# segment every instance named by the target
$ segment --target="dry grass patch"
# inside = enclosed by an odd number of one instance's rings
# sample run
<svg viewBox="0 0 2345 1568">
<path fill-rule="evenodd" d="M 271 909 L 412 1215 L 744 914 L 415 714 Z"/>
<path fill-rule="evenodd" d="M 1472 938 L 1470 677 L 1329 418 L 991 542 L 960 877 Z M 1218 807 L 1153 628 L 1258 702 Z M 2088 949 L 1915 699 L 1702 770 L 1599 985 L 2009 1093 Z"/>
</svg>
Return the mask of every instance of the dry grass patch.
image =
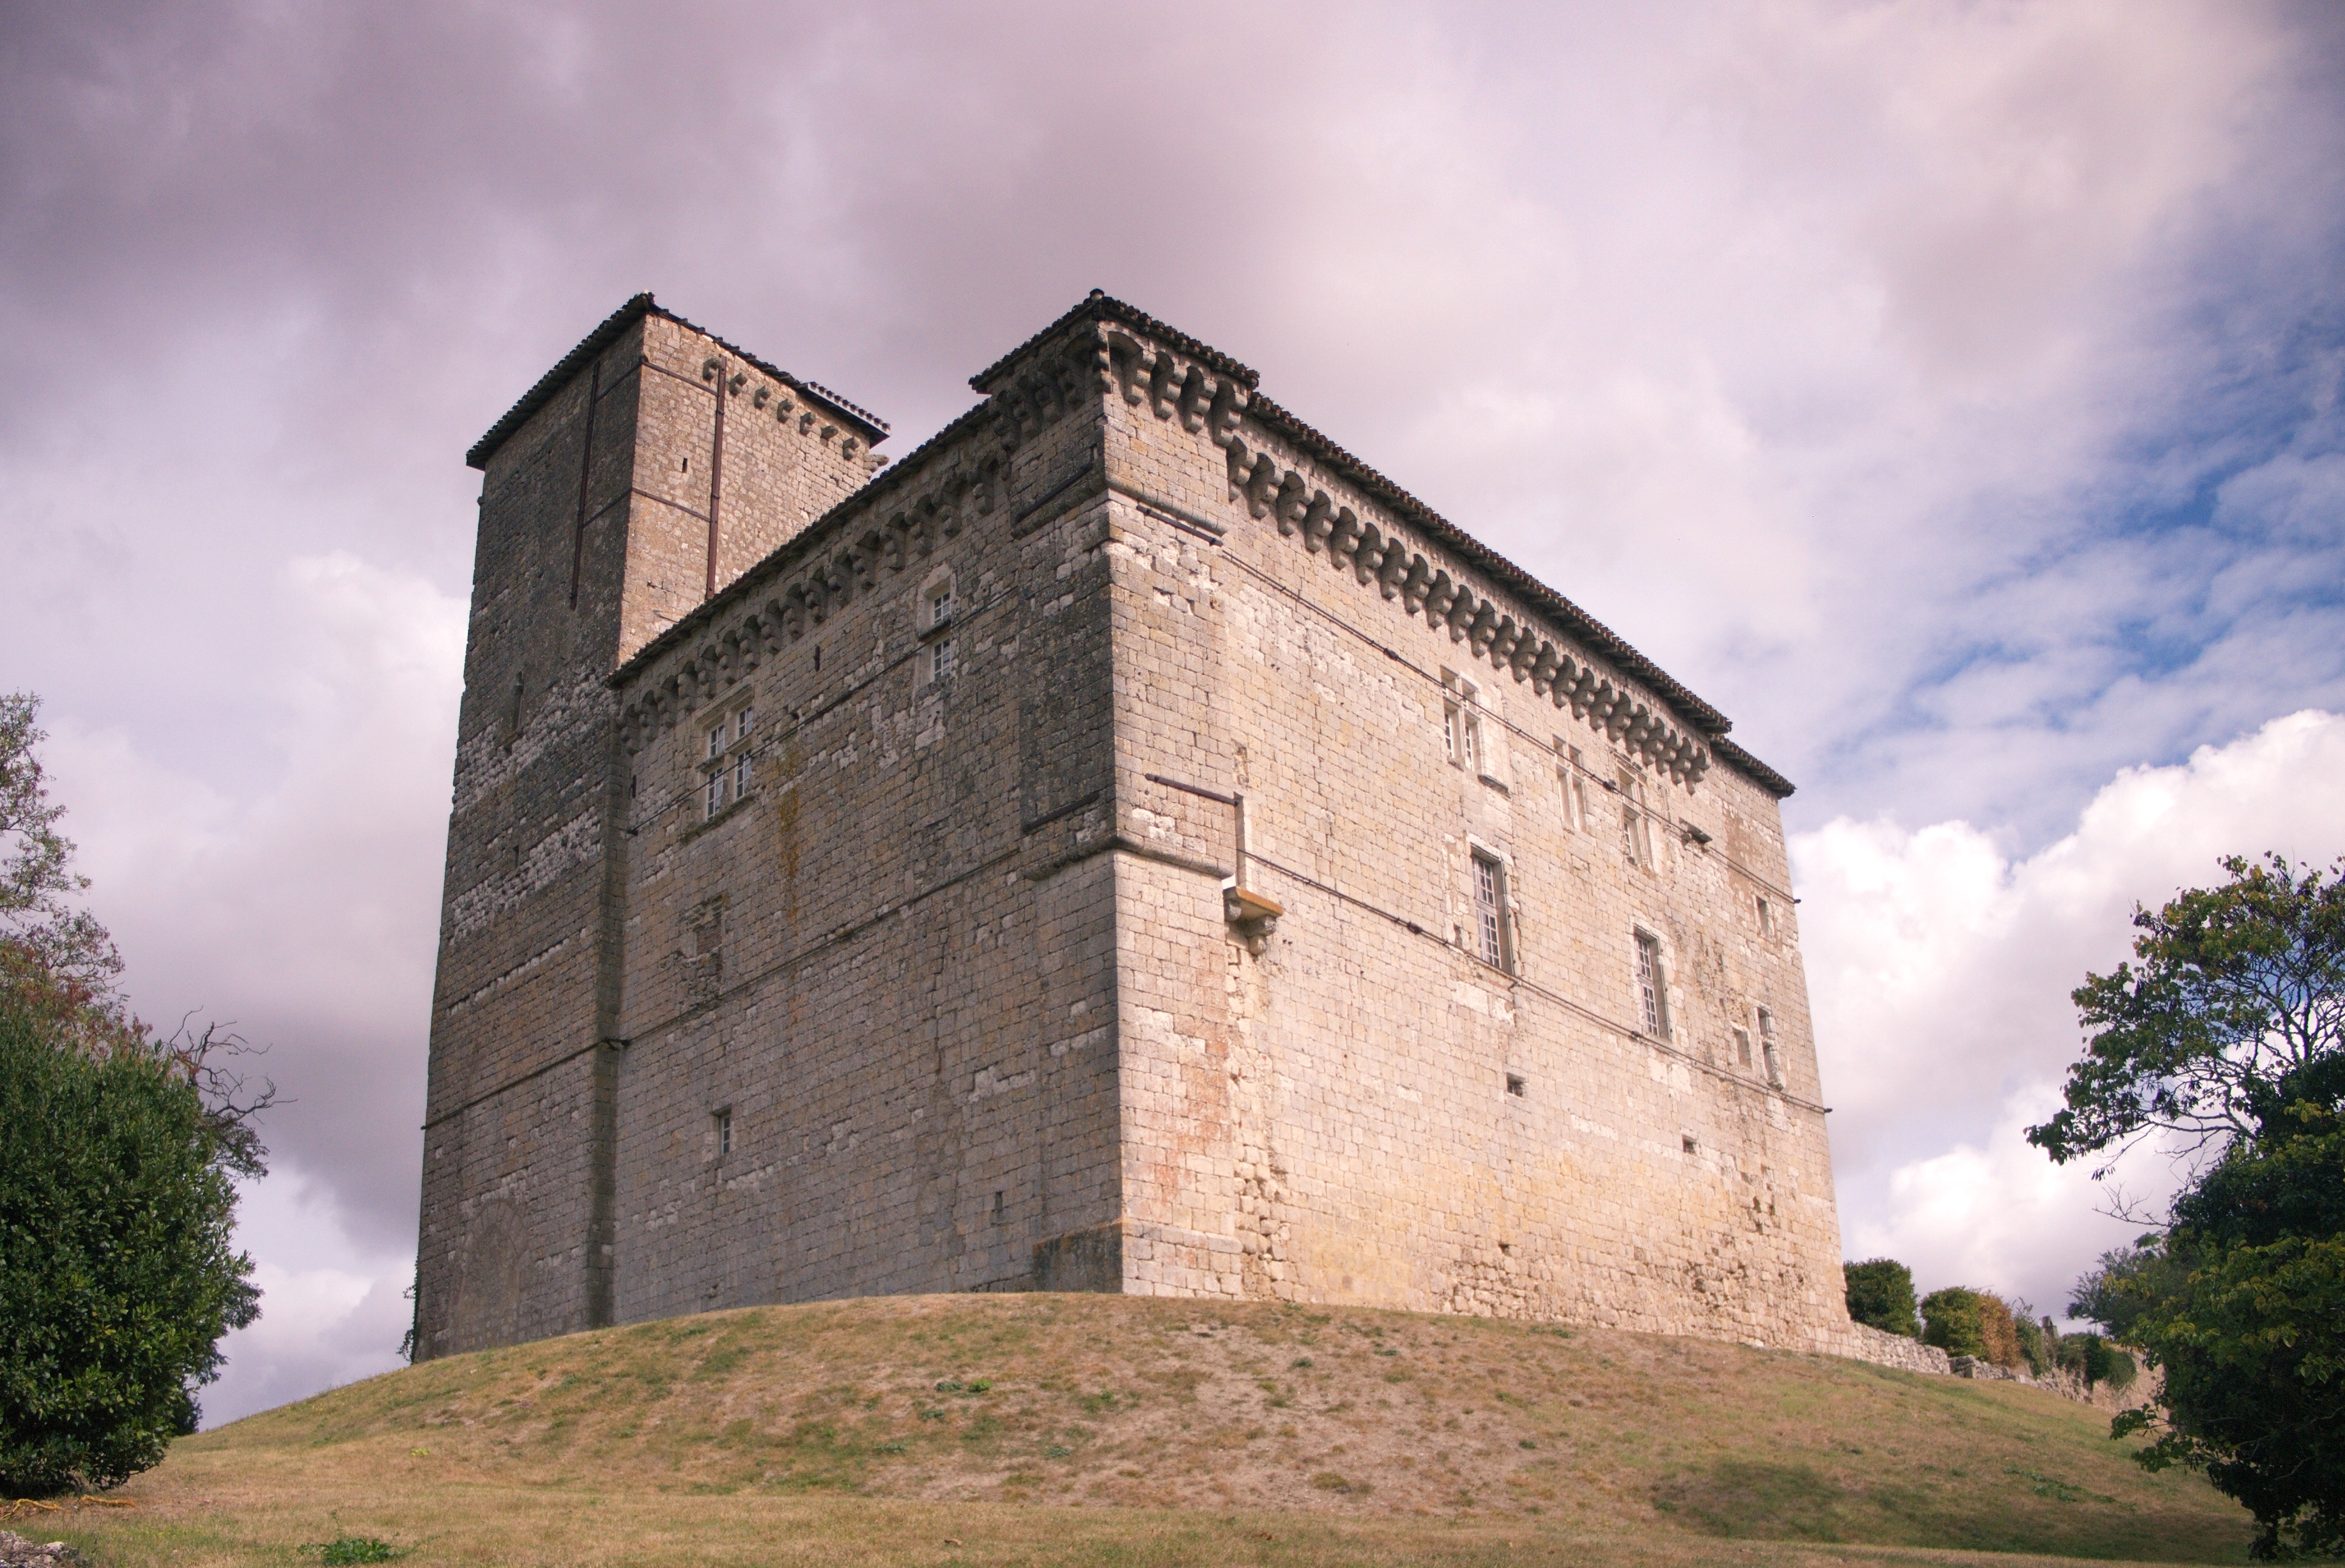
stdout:
<svg viewBox="0 0 2345 1568">
<path fill-rule="evenodd" d="M 2238 1561 L 2249 1534 L 2245 1514 L 2192 1476 L 2144 1474 L 2106 1438 L 2106 1415 L 2021 1387 L 1918 1377 L 1849 1362 L 1699 1341 L 1409 1314 L 1083 1296 L 892 1298 L 704 1315 L 430 1362 L 190 1438 L 124 1493 L 147 1504 L 134 1518 L 76 1520 L 77 1537 L 105 1562 L 294 1563 L 293 1549 L 349 1534 L 393 1541 L 416 1561 L 619 1562 L 737 1560 L 1085 1562 L 1532 1562 L 1602 1542 L 1607 1561 L 1690 1562 L 1888 1560 L 1908 1548 L 2168 1561 Z"/>
</svg>

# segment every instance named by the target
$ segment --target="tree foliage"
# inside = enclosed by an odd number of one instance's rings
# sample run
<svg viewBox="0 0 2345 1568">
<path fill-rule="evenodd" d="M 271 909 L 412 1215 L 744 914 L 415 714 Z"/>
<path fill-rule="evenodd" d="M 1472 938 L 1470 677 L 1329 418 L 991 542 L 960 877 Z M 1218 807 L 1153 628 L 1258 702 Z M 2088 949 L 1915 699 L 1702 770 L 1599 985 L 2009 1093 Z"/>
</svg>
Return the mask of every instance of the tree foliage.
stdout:
<svg viewBox="0 0 2345 1568">
<path fill-rule="evenodd" d="M 15 1495 L 115 1483 L 159 1460 L 169 1437 L 194 1430 L 197 1388 L 218 1374 L 219 1338 L 259 1316 L 249 1260 L 231 1248 L 236 1176 L 261 1176 L 265 1158 L 252 1119 L 274 1099 L 273 1084 L 250 1096 L 230 1064 L 243 1043 L 210 1028 L 159 1038 L 130 1013 L 115 984 L 122 964 L 104 927 L 73 901 L 88 884 L 70 871 L 72 846 L 55 829 L 63 809 L 50 803 L 36 755 L 36 700 L 0 696 L 0 1493 Z"/>
<path fill-rule="evenodd" d="M 1923 1339 L 1954 1355 L 1969 1356 L 2015 1370 L 2026 1363 L 2014 1314 L 2009 1305 L 1995 1293 L 1964 1287 L 1951 1287 L 1932 1292 L 1919 1304 L 1924 1325 Z"/>
<path fill-rule="evenodd" d="M 2136 965 L 2088 978 L 2074 995 L 2088 1033 L 2086 1054 L 2069 1072 L 2064 1110 L 2028 1135 L 2056 1161 L 2123 1146 L 2147 1132 L 2178 1134 L 2184 1152 L 2204 1161 L 2174 1203 L 2166 1229 L 2110 1255 L 2078 1284 L 2071 1312 L 2098 1323 L 2164 1374 L 2151 1401 L 2117 1418 L 2113 1435 L 2147 1432 L 2154 1441 L 2136 1456 L 2153 1470 L 2178 1463 L 2198 1468 L 2256 1515 L 2258 1556 L 2345 1552 L 2345 860 L 2324 872 L 2269 855 L 2260 863 L 2232 857 L 2226 886 L 2184 891 L 2155 914 L 2137 910 Z M 2103 1347 L 2107 1381 L 2130 1381 L 2115 1347 Z"/>
<path fill-rule="evenodd" d="M 230 1246 L 235 1192 L 213 1121 L 196 1087 L 165 1058 L 118 1053 L 99 1059 L 63 1048 L 35 1014 L 0 1003 L 0 1492 L 31 1496 L 76 1486 L 109 1486 L 159 1461 L 168 1439 L 195 1430 L 194 1387 L 217 1375 L 219 1337 L 258 1316 L 249 1262 Z"/>
<path fill-rule="evenodd" d="M 1893 1259 L 1883 1257 L 1843 1265 L 1844 1287 L 1848 1314 L 1853 1320 L 1893 1334 L 1919 1339 L 1922 1330 L 1912 1275 L 1908 1267 Z"/>
<path fill-rule="evenodd" d="M 72 901 L 89 882 L 70 870 L 75 846 L 56 829 L 65 808 L 47 799 L 46 776 L 36 748 L 45 736 L 36 726 L 40 701 L 27 693 L 0 695 L 0 992 L 55 1016 L 56 1023 L 105 1038 L 120 1021 L 107 1007 L 123 964 L 104 927 Z"/>
<path fill-rule="evenodd" d="M 2154 913 L 2137 905 L 2135 959 L 2106 975 L 2092 974 L 2071 994 L 2086 1033 L 2086 1053 L 2068 1072 L 2063 1109 L 2026 1135 L 2058 1163 L 2127 1145 L 2141 1134 L 2160 1131 L 2182 1135 L 2195 1148 L 2218 1150 L 2259 1126 L 2278 1103 L 2279 1086 L 2314 1064 L 2345 1053 L 2345 860 L 2324 872 L 2274 854 L 2259 862 L 2234 855 L 2222 862 L 2232 880 L 2218 888 L 2185 891 Z"/>
<path fill-rule="evenodd" d="M 2118 1419 L 2117 1435 L 2148 1431 L 2155 1441 L 2137 1456 L 2154 1470 L 2177 1462 L 2203 1470 L 2217 1486 L 2249 1507 L 2259 1522 L 2258 1555 L 2345 1552 L 2345 1116 L 2344 1083 L 2316 1097 L 2309 1094 L 2281 1106 L 2256 1136 L 2237 1140 L 2222 1160 L 2177 1202 L 2170 1229 L 2111 1256 L 2081 1282 L 2072 1309 L 2138 1348 L 2165 1378 L 2153 1401 Z"/>
</svg>

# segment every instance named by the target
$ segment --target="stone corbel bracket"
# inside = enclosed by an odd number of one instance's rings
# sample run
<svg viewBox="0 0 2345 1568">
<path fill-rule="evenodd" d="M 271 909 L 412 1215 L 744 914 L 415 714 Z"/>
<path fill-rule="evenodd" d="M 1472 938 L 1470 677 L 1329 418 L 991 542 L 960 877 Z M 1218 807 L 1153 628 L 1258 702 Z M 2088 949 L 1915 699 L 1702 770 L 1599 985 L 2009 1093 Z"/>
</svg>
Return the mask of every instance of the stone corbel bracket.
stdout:
<svg viewBox="0 0 2345 1568">
<path fill-rule="evenodd" d="M 1235 930 L 1249 952 L 1258 957 L 1264 953 L 1284 911 L 1284 907 L 1254 891 L 1231 884 L 1223 885 L 1224 915 L 1228 923 Z"/>
</svg>

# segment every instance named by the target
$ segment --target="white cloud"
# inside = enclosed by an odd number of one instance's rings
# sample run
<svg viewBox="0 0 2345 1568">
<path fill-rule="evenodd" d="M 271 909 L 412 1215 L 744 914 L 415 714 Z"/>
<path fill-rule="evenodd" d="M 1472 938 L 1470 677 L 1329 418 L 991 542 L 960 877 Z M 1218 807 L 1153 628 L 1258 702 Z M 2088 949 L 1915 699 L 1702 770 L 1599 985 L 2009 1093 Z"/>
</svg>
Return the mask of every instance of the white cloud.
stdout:
<svg viewBox="0 0 2345 1568">
<path fill-rule="evenodd" d="M 1832 1101 L 1835 1176 L 1849 1256 L 1893 1255 L 1914 1266 L 1924 1288 L 1959 1282 L 2019 1292 L 2056 1311 L 2071 1281 L 2102 1249 L 2130 1238 L 2139 1228 L 2096 1214 L 2110 1196 L 2095 1188 L 2086 1166 L 2057 1168 L 2023 1139 L 2025 1127 L 2048 1116 L 2081 1041 L 2067 993 L 2129 955 L 2135 903 L 2157 908 L 2181 889 L 2221 881 L 2220 856 L 2271 850 L 2326 866 L 2345 851 L 2345 717 L 2309 710 L 2272 721 L 2226 746 L 2202 748 L 2181 766 L 2127 769 L 2092 798 L 2067 835 L 2024 860 L 2006 857 L 1989 835 L 1959 820 L 1908 831 L 1885 819 L 1864 824 L 1843 819 L 1793 840 L 1792 850 L 1802 897 L 1802 934 L 1827 1097 Z M 2170 1189 L 2171 1168 L 2148 1149 L 2127 1161 L 2118 1177 L 2129 1195 L 2156 1206 Z"/>
<path fill-rule="evenodd" d="M 377 1246 L 411 1235 L 426 1042 L 464 609 L 418 577 L 337 555 L 292 560 L 273 575 L 262 637 L 275 656 L 236 695 L 269 743 L 261 789 L 246 799 L 225 795 L 171 759 L 148 755 L 125 730 L 86 732 L 68 718 L 56 720 L 46 755 L 99 912 L 123 948 L 134 1005 L 168 1030 L 185 1014 L 226 1023 L 268 1053 L 253 1069 L 276 1080 L 286 1099 L 261 1129 L 269 1145 L 336 1189 L 350 1223 Z"/>
<path fill-rule="evenodd" d="M 411 1319 L 412 1250 L 365 1246 L 352 1237 L 330 1186 L 309 1179 L 297 1168 L 281 1160 L 269 1177 L 241 1186 L 237 1242 L 257 1262 L 253 1281 L 261 1289 L 261 1317 L 252 1326 L 231 1333 L 220 1346 L 227 1361 L 218 1380 L 200 1391 L 203 1425 L 208 1428 L 402 1365 L 398 1351 Z"/>
</svg>

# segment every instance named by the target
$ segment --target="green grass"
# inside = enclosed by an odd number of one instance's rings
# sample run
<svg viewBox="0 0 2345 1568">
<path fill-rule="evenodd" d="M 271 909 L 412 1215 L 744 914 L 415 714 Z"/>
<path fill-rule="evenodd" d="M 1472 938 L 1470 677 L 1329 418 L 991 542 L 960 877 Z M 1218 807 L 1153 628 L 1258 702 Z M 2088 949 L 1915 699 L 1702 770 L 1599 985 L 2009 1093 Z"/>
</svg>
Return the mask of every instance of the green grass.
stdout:
<svg viewBox="0 0 2345 1568">
<path fill-rule="evenodd" d="M 2028 1388 L 1903 1374 L 1858 1363 L 1703 1341 L 1398 1313 L 1086 1296 L 886 1298 L 742 1311 L 620 1329 L 423 1364 L 196 1436 L 117 1495 L 140 1506 L 42 1520 L 102 1563 L 289 1563 L 318 1541 L 377 1543 L 411 1563 L 1391 1563 L 1965 1561 L 1974 1553 L 2170 1562 L 2239 1562 L 2250 1533 L 2245 1513 L 2191 1475 L 2140 1471 L 2097 1412 Z"/>
</svg>

